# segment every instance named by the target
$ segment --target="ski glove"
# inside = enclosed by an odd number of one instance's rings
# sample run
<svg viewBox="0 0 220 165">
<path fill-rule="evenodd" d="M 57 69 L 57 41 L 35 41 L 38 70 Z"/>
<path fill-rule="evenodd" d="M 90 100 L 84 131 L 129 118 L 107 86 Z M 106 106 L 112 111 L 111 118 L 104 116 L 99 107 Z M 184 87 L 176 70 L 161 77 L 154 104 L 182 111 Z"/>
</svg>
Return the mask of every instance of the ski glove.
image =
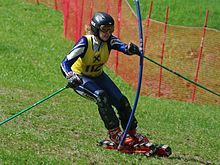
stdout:
<svg viewBox="0 0 220 165">
<path fill-rule="evenodd" d="M 139 47 L 136 45 L 132 43 L 129 43 L 128 48 L 128 54 L 131 55 L 135 54 L 140 55 Z"/>
<path fill-rule="evenodd" d="M 83 83 L 81 79 L 76 73 L 71 72 L 69 73 L 68 73 L 67 77 L 68 81 L 68 85 L 67 86 L 71 88 L 75 88 L 82 84 Z"/>
</svg>

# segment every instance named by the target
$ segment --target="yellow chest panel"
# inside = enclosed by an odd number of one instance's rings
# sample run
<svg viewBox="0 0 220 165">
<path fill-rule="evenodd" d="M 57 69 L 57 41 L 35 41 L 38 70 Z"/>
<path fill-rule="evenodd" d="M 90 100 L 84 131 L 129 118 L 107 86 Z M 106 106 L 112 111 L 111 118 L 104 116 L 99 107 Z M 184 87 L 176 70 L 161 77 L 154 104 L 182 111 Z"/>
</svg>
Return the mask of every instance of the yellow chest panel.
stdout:
<svg viewBox="0 0 220 165">
<path fill-rule="evenodd" d="M 88 41 L 88 46 L 87 50 L 85 54 L 82 58 L 80 56 L 77 60 L 72 66 L 71 69 L 78 74 L 81 74 L 86 75 L 91 77 L 95 77 L 100 75 L 103 71 L 103 65 L 107 62 L 109 57 L 109 53 L 108 46 L 106 42 L 101 45 L 100 49 L 97 51 L 96 52 L 93 50 L 92 39 L 91 35 L 86 35 L 86 37 Z"/>
</svg>

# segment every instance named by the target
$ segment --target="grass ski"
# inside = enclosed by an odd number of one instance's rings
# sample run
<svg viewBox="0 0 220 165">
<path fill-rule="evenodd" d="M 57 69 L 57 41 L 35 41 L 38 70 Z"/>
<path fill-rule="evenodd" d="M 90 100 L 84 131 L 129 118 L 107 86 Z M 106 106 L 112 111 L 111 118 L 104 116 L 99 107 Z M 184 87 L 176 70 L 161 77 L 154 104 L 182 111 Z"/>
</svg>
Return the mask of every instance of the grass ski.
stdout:
<svg viewBox="0 0 220 165">
<path fill-rule="evenodd" d="M 123 148 L 119 150 L 118 149 L 118 145 L 116 144 L 112 141 L 108 139 L 104 140 L 102 140 L 98 142 L 98 145 L 103 147 L 103 148 L 112 150 L 116 150 L 123 153 L 130 153 L 130 154 L 134 153 L 138 153 L 142 154 L 146 156 L 152 156 L 156 155 L 164 157 L 168 157 L 172 154 L 172 150 L 171 149 L 168 145 L 160 144 L 147 143 L 135 144 L 132 146 L 123 146 Z"/>
</svg>

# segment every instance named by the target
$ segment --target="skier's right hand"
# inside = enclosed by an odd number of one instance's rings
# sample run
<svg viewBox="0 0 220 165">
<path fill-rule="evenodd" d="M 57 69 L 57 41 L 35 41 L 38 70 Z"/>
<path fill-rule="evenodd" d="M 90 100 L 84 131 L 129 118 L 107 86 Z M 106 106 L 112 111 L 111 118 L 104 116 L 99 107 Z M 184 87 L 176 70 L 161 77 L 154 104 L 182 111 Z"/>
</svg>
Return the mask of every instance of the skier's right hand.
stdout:
<svg viewBox="0 0 220 165">
<path fill-rule="evenodd" d="M 73 72 L 69 72 L 67 75 L 68 85 L 68 87 L 75 88 L 82 84 L 83 83 L 81 79 L 77 74 Z"/>
</svg>

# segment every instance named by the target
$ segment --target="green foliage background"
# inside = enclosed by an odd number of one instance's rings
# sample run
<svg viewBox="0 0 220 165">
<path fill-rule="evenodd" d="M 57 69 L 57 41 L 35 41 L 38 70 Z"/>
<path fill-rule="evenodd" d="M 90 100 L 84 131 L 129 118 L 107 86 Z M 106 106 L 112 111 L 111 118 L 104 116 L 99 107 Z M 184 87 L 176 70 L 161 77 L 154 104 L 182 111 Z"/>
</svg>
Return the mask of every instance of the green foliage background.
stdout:
<svg viewBox="0 0 220 165">
<path fill-rule="evenodd" d="M 219 9 L 220 1 L 214 0 L 186 0 L 182 1 L 178 0 L 152 0 L 153 3 L 152 13 L 151 18 L 155 20 L 163 22 L 165 21 L 166 7 L 169 7 L 169 18 L 168 23 L 172 25 L 180 25 L 194 27 L 203 27 L 207 9 L 209 12 L 207 27 L 216 29 L 220 30 L 220 11 Z M 151 0 L 141 0 L 140 3 L 142 17 L 145 18 L 147 17 L 149 8 L 151 1 Z M 135 10 L 135 4 L 133 0 L 128 0 L 134 10 Z"/>
</svg>

